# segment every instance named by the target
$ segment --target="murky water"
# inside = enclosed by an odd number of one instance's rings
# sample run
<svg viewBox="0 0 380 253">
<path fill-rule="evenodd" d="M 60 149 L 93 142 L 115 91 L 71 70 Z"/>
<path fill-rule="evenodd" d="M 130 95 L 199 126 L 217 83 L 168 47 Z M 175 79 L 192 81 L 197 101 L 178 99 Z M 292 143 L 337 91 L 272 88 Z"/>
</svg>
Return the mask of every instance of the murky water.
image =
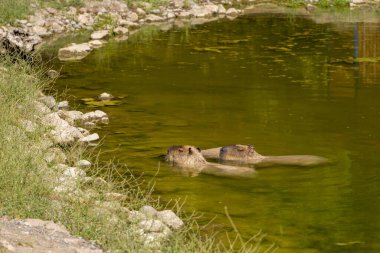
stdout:
<svg viewBox="0 0 380 253">
<path fill-rule="evenodd" d="M 148 29 L 124 42 L 111 42 L 105 47 L 96 51 L 81 62 L 63 63 L 63 76 L 56 85 L 59 90 L 67 89 L 73 100 L 95 96 L 105 91 L 124 98 L 120 106 L 101 108 L 110 115 L 111 123 L 99 132 L 105 139 L 103 147 L 105 158 L 115 157 L 126 164 L 137 173 L 143 173 L 147 179 L 156 174 L 156 192 L 165 200 L 176 198 L 186 199 L 185 211 L 197 210 L 204 213 L 207 220 L 217 216 L 215 223 L 230 226 L 224 214 L 225 205 L 244 236 L 248 238 L 262 228 L 270 241 L 277 241 L 281 248 L 278 252 L 380 252 L 380 75 L 380 23 L 318 23 L 307 18 L 283 15 L 253 15 L 232 21 L 224 20 L 188 28 L 176 28 L 166 31 Z M 172 144 L 192 144 L 205 149 L 234 143 L 253 143 L 259 153 L 271 155 L 302 154 L 322 155 L 334 159 L 337 163 L 331 166 L 308 169 L 274 167 L 260 170 L 254 179 L 233 179 L 202 175 L 190 178 L 182 175 L 164 163 L 160 157 Z M 91 110 L 81 104 L 80 109 Z"/>
</svg>

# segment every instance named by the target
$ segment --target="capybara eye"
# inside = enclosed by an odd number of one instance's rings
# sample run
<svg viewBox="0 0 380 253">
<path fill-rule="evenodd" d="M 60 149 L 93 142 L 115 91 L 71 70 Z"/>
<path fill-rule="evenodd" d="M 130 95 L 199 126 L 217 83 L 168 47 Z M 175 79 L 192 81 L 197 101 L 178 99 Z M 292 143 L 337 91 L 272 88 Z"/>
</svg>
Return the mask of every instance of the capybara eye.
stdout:
<svg viewBox="0 0 380 253">
<path fill-rule="evenodd" d="M 188 150 L 189 154 L 193 154 L 191 153 L 193 152 L 191 147 L 189 147 Z"/>
<path fill-rule="evenodd" d="M 242 151 L 246 150 L 242 147 L 238 147 L 238 151 L 242 152 Z"/>
<path fill-rule="evenodd" d="M 181 153 L 184 152 L 183 148 L 179 148 L 178 151 L 179 152 Z"/>
</svg>

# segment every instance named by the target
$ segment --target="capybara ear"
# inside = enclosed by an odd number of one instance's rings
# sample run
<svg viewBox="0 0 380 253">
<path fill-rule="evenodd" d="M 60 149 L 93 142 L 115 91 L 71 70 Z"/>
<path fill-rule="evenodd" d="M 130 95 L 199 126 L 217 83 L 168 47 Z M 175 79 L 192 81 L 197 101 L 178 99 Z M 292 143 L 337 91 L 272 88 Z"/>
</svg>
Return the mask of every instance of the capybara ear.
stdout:
<svg viewBox="0 0 380 253">
<path fill-rule="evenodd" d="M 197 149 L 200 153 L 201 151 L 201 150 L 198 146 Z"/>
<path fill-rule="evenodd" d="M 188 150 L 189 154 L 192 154 L 193 152 L 191 147 L 189 147 Z"/>
</svg>

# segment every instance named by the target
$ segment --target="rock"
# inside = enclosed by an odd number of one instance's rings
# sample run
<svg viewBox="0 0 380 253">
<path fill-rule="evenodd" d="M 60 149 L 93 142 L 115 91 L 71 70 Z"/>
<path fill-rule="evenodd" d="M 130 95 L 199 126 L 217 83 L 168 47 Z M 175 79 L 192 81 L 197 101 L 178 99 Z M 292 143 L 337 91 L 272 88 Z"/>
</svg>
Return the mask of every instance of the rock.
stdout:
<svg viewBox="0 0 380 253">
<path fill-rule="evenodd" d="M 74 123 L 81 120 L 82 119 L 83 113 L 79 111 L 62 111 L 62 110 L 58 112 L 58 115 L 65 120 L 71 125 L 72 125 L 76 124 Z"/>
<path fill-rule="evenodd" d="M 75 43 L 67 47 L 59 49 L 58 53 L 58 57 L 61 61 L 78 60 L 82 59 L 88 55 L 92 50 L 92 48 L 87 44 L 89 43 L 75 44 Z"/>
<path fill-rule="evenodd" d="M 216 5 L 212 3 L 208 3 L 210 4 L 206 4 L 204 7 L 206 10 L 213 14 L 219 13 L 218 12 L 219 7 Z"/>
<path fill-rule="evenodd" d="M 65 177 L 69 177 L 74 179 L 76 180 L 83 179 L 86 175 L 86 173 L 82 170 L 78 168 L 74 167 L 69 167 L 65 169 L 62 175 Z"/>
<path fill-rule="evenodd" d="M 49 109 L 53 109 L 56 105 L 56 101 L 54 97 L 50 96 L 44 96 L 40 98 L 39 101 L 46 105 Z"/>
<path fill-rule="evenodd" d="M 80 127 L 77 127 L 77 129 L 81 132 L 83 136 L 88 136 L 90 134 L 88 130 Z"/>
<path fill-rule="evenodd" d="M 92 40 L 88 42 L 89 46 L 92 48 L 99 48 L 103 46 L 104 42 L 99 40 Z"/>
<path fill-rule="evenodd" d="M 101 253 L 103 252 L 99 245 L 92 242 L 86 241 L 84 239 L 70 235 L 67 229 L 63 225 L 57 224 L 51 221 L 45 221 L 37 219 L 29 219 L 25 220 L 11 219 L 5 217 L 0 219 L 0 246 L 1 252 L 62 252 Z"/>
<path fill-rule="evenodd" d="M 139 211 L 145 215 L 145 216 L 149 218 L 153 218 L 157 213 L 157 210 L 154 208 L 150 206 L 146 205 L 146 206 L 141 207 Z"/>
<path fill-rule="evenodd" d="M 135 23 L 137 22 L 125 21 L 123 25 L 124 26 L 126 26 L 130 29 L 135 29 L 141 26 L 139 25 L 141 24 Z"/>
<path fill-rule="evenodd" d="M 91 37 L 92 40 L 99 40 L 107 38 L 109 35 L 109 31 L 107 30 L 98 30 L 100 31 L 96 31 L 92 33 L 90 37 Z"/>
<path fill-rule="evenodd" d="M 10 53 L 17 53 L 21 55 L 22 57 L 27 58 L 28 54 L 29 54 L 35 50 L 36 46 L 42 42 L 42 39 L 36 34 L 29 33 L 21 29 L 10 29 L 3 38 L 2 41 L 3 47 Z"/>
<path fill-rule="evenodd" d="M 44 104 L 38 101 L 35 101 L 34 104 L 35 104 L 35 108 L 39 113 L 43 114 L 47 114 L 51 113 L 51 110 Z"/>
<path fill-rule="evenodd" d="M 146 16 L 146 12 L 142 9 L 141 8 L 137 8 L 136 10 L 136 14 L 137 13 L 139 17 L 145 17 Z M 151 7 L 147 8 L 145 9 L 151 9 L 149 8 Z M 136 19 L 135 21 L 137 21 Z M 132 22 L 134 22 L 133 20 Z"/>
<path fill-rule="evenodd" d="M 44 155 L 44 160 L 48 163 L 54 163 L 52 162 L 59 163 L 65 163 L 67 159 L 66 155 L 63 152 L 60 148 L 50 148 Z"/>
<path fill-rule="evenodd" d="M 83 125 L 84 127 L 91 130 L 92 129 L 96 127 L 96 124 L 93 122 L 85 122 Z"/>
<path fill-rule="evenodd" d="M 45 38 L 50 36 L 53 34 L 50 32 L 48 32 L 46 28 L 41 26 L 33 26 L 31 30 L 39 36 L 43 38 Z"/>
<path fill-rule="evenodd" d="M 79 160 L 75 165 L 80 168 L 90 168 L 92 165 L 92 163 L 87 160 Z"/>
<path fill-rule="evenodd" d="M 182 9 L 183 8 L 185 4 L 184 3 L 185 0 L 173 0 L 172 3 L 174 7 L 174 8 L 178 9 Z"/>
<path fill-rule="evenodd" d="M 191 14 L 195 17 L 199 18 L 208 17 L 212 15 L 212 12 L 205 7 L 203 6 L 198 6 L 194 7 L 191 11 Z"/>
<path fill-rule="evenodd" d="M 132 223 L 137 223 L 141 221 L 146 219 L 147 217 L 145 215 L 138 211 L 133 210 L 128 213 L 128 221 Z"/>
<path fill-rule="evenodd" d="M 176 16 L 174 12 L 167 12 L 166 16 L 168 20 L 169 19 L 174 19 Z"/>
<path fill-rule="evenodd" d="M 79 139 L 79 142 L 86 143 L 87 143 L 99 140 L 100 138 L 98 134 L 96 133 L 89 135 L 85 137 L 81 137 L 83 138 Z"/>
<path fill-rule="evenodd" d="M 75 141 L 84 137 L 80 131 L 76 128 L 72 126 L 66 121 L 60 118 L 58 114 L 59 113 L 52 113 L 45 115 L 42 119 L 42 123 L 46 125 L 54 128 L 51 132 L 54 142 L 60 145 L 69 145 L 74 143 Z"/>
<path fill-rule="evenodd" d="M 54 15 L 57 13 L 57 10 L 51 7 L 47 7 L 49 8 L 46 8 L 46 10 L 49 14 Z"/>
<path fill-rule="evenodd" d="M 139 222 L 139 227 L 143 229 L 145 233 L 146 232 L 166 232 L 171 230 L 162 222 L 161 221 L 152 219 L 147 219 L 149 220 L 143 220 Z"/>
<path fill-rule="evenodd" d="M 105 125 L 109 124 L 109 118 L 108 117 L 104 117 L 102 118 L 101 118 L 100 122 Z"/>
<path fill-rule="evenodd" d="M 129 33 L 129 32 L 128 28 L 122 27 L 123 26 L 120 26 L 116 27 L 113 31 L 115 34 L 120 35 L 124 35 Z"/>
<path fill-rule="evenodd" d="M 104 92 L 105 93 L 101 93 L 98 97 L 99 100 L 104 101 L 108 101 L 113 99 L 114 98 L 113 95 L 112 95 L 108 93 Z M 105 116 L 107 116 L 106 114 Z"/>
<path fill-rule="evenodd" d="M 192 12 L 188 11 L 181 11 L 178 15 L 178 17 L 183 18 L 189 18 L 192 14 Z"/>
<path fill-rule="evenodd" d="M 183 222 L 173 211 L 169 210 L 165 210 L 163 211 L 157 212 L 154 217 L 160 220 L 168 226 L 173 229 L 176 230 L 180 229 L 184 224 Z"/>
<path fill-rule="evenodd" d="M 162 17 L 158 16 L 154 14 L 148 14 L 145 19 L 148 22 L 160 22 L 166 20 Z"/>
<path fill-rule="evenodd" d="M 53 22 L 51 25 L 51 30 L 55 33 L 59 33 L 57 34 L 64 32 L 65 29 L 64 26 L 63 26 L 57 22 Z"/>
<path fill-rule="evenodd" d="M 133 12 L 129 12 L 127 16 L 127 21 L 130 22 L 135 22 L 139 20 L 139 15 L 137 13 Z M 144 14 L 143 16 L 145 16 L 145 11 Z"/>
<path fill-rule="evenodd" d="M 89 112 L 84 114 L 83 113 L 82 120 L 83 123 L 90 122 L 94 123 L 101 122 L 101 121 L 103 118 L 107 118 L 108 120 L 108 117 L 106 113 L 102 111 L 98 110 L 97 110 L 93 112 Z"/>
<path fill-rule="evenodd" d="M 69 109 L 69 102 L 67 101 L 62 101 L 58 103 L 57 106 L 58 110 L 65 110 Z"/>
<path fill-rule="evenodd" d="M 84 14 L 80 14 L 77 18 L 78 23 L 83 26 L 83 25 L 86 26 L 90 26 L 94 25 L 94 18 L 90 15 L 92 14 L 86 13 L 82 13 Z"/>
<path fill-rule="evenodd" d="M 49 70 L 46 72 L 47 76 L 51 79 L 55 79 L 59 77 L 59 72 L 55 70 L 49 69 L 51 70 Z"/>
<path fill-rule="evenodd" d="M 221 4 L 219 4 L 218 7 L 217 13 L 220 14 L 226 14 L 226 10 L 224 6 Z"/>
<path fill-rule="evenodd" d="M 226 11 L 226 15 L 231 16 L 237 16 L 239 14 L 238 10 L 237 10 L 234 8 L 230 8 Z"/>
</svg>

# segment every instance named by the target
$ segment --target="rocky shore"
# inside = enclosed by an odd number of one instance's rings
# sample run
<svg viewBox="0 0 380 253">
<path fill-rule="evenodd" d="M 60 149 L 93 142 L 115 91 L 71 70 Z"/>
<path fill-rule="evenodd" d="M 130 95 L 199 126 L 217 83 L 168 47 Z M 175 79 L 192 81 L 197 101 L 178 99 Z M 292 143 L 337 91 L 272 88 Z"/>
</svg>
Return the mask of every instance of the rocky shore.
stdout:
<svg viewBox="0 0 380 253">
<path fill-rule="evenodd" d="M 85 170 L 91 170 L 92 162 L 85 160 L 74 161 L 74 166 L 70 166 L 64 150 L 73 146 L 82 146 L 95 145 L 99 138 L 99 134 L 89 132 L 95 125 L 108 124 L 109 120 L 107 114 L 100 110 L 84 113 L 77 111 L 70 111 L 67 101 L 58 102 L 51 96 L 46 96 L 41 93 L 39 100 L 34 102 L 38 113 L 35 121 L 23 120 L 21 124 L 25 132 L 31 133 L 42 127 L 48 129 L 48 134 L 44 140 L 46 169 L 52 169 L 61 175 L 53 182 L 53 189 L 55 196 L 55 205 L 59 207 L 66 201 L 77 201 L 85 203 L 94 199 L 99 199 L 99 193 L 90 190 L 94 188 L 102 188 L 102 200 L 92 201 L 91 213 L 95 216 L 107 220 L 111 223 L 116 224 L 123 222 L 129 224 L 134 238 L 142 244 L 148 250 L 160 248 L 162 243 L 170 237 L 174 231 L 181 229 L 185 223 L 171 210 L 158 211 L 151 206 L 144 206 L 137 210 L 131 210 L 121 204 L 128 197 L 121 193 L 115 192 L 108 192 L 108 182 L 101 177 L 87 177 Z M 61 252 L 102 252 L 101 248 L 80 238 L 72 237 L 63 226 L 55 224 L 51 221 L 31 220 L 13 220 L 3 217 L 0 221 L 0 250 L 4 249 L 8 252 L 19 252 L 23 250 L 30 252 L 42 252 L 50 249 L 56 249 Z M 99 96 L 98 100 L 108 100 L 112 98 L 111 94 L 104 93 Z M 54 168 L 50 168 L 53 164 Z"/>
<path fill-rule="evenodd" d="M 171 0 L 160 5 L 153 5 L 147 2 L 133 2 L 129 5 L 121 0 L 104 0 L 102 1 L 85 1 L 83 7 L 77 7 L 71 6 L 60 10 L 50 7 L 44 8 L 34 5 L 34 14 L 23 20 L 19 20 L 13 25 L 7 24 L 0 27 L 0 39 L 2 46 L 0 52 L 9 51 L 14 52 L 29 53 L 33 51 L 46 39 L 56 34 L 79 32 L 85 30 L 94 31 L 91 35 L 88 42 L 80 44 L 73 43 L 59 50 L 58 54 L 59 60 L 80 60 L 89 54 L 93 49 L 101 47 L 111 36 L 118 36 L 123 39 L 127 39 L 129 33 L 147 24 L 170 24 L 182 27 L 186 22 L 196 24 L 226 17 L 232 19 L 245 13 L 254 11 L 265 12 L 275 11 L 279 6 L 266 2 L 262 3 L 257 0 L 250 0 L 246 1 L 236 0 L 206 1 L 180 0 Z M 349 8 L 356 8 L 372 6 L 379 6 L 380 0 L 349 0 Z M 319 0 L 305 0 L 302 10 L 306 13 L 314 11 L 319 4 Z"/>
</svg>

